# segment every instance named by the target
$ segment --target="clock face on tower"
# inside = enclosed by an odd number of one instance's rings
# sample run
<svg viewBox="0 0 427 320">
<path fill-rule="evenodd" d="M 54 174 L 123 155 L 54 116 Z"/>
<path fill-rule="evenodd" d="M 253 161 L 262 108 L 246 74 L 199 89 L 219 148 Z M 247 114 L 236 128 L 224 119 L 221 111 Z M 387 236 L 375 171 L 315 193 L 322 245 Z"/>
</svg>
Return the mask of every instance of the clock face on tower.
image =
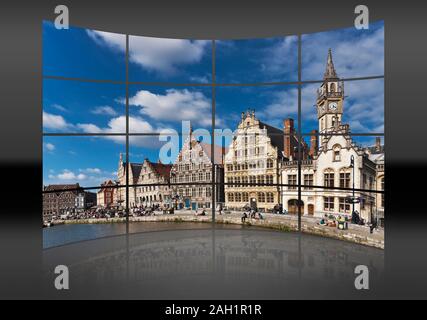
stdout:
<svg viewBox="0 0 427 320">
<path fill-rule="evenodd" d="M 334 111 L 336 111 L 338 106 L 339 105 L 335 102 L 331 102 L 330 104 L 329 102 L 329 110 Z"/>
</svg>

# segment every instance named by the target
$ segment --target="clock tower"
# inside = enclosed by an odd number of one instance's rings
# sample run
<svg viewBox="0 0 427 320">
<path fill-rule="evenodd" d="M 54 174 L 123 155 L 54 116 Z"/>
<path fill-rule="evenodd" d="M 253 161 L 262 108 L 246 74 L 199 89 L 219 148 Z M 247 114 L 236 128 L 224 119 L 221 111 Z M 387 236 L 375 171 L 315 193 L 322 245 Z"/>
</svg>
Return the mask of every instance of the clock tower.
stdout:
<svg viewBox="0 0 427 320">
<path fill-rule="evenodd" d="M 329 49 L 327 60 L 326 70 L 324 76 L 323 82 L 317 92 L 317 98 L 316 103 L 319 125 L 319 133 L 326 133 L 333 132 L 341 123 L 343 110 L 344 92 L 344 84 L 338 77 L 336 73 L 332 58 L 332 51 Z"/>
</svg>

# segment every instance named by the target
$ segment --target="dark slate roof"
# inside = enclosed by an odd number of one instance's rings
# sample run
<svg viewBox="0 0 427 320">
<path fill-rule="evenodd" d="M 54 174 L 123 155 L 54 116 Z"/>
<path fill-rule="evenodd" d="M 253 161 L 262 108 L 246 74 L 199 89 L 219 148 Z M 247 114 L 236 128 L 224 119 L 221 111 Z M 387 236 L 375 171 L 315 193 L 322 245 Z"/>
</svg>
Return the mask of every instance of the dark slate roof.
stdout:
<svg viewBox="0 0 427 320">
<path fill-rule="evenodd" d="M 139 177 L 140 171 L 141 173 L 142 165 L 141 163 L 130 163 L 130 165 L 133 177 L 135 178 Z"/>
<path fill-rule="evenodd" d="M 169 179 L 172 166 L 171 164 L 163 164 L 160 162 L 156 163 L 150 162 L 154 169 L 159 175 L 164 177 L 165 179 Z"/>
<path fill-rule="evenodd" d="M 279 154 L 284 148 L 284 146 L 283 131 L 277 128 L 271 126 L 261 121 L 259 121 L 260 128 L 264 128 L 265 127 L 267 131 L 267 134 L 269 137 L 273 146 L 278 148 Z"/>
<path fill-rule="evenodd" d="M 79 184 L 77 183 L 73 184 L 52 184 L 45 187 L 45 191 L 64 191 L 76 189 L 80 189 L 81 188 Z"/>
</svg>

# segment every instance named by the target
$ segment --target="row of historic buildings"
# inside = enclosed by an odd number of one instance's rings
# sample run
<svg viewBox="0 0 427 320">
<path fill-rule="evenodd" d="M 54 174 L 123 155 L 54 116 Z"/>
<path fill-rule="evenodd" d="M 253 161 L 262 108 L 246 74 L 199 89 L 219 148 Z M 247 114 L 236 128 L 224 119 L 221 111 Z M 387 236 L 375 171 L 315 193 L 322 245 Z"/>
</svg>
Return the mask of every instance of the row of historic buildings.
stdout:
<svg viewBox="0 0 427 320">
<path fill-rule="evenodd" d="M 349 124 L 342 124 L 344 101 L 344 84 L 338 77 L 334 67 L 331 50 L 329 50 L 324 80 L 317 92 L 316 107 L 319 129 L 312 131 L 309 145 L 302 139 L 298 151 L 298 136 L 294 127 L 293 119 L 285 119 L 282 131 L 265 124 L 256 118 L 253 110 L 242 114 L 236 136 L 225 157 L 225 206 L 237 209 L 252 201 L 261 209 L 269 210 L 279 203 L 290 213 L 298 213 L 298 181 L 302 185 L 300 209 L 302 214 L 317 216 L 334 213 L 351 214 L 353 207 L 368 221 L 375 217 L 380 219 L 384 218 L 384 195 L 372 191 L 384 190 L 384 148 L 379 137 L 374 146 L 364 148 L 356 144 L 351 137 Z M 250 186 L 254 183 L 277 184 L 279 186 Z M 302 165 L 299 172 L 298 161 Z M 301 179 L 297 176 L 301 171 Z M 354 197 L 352 190 L 354 186 Z"/>
<path fill-rule="evenodd" d="M 223 169 L 222 161 L 226 149 L 197 140 L 193 133 L 191 129 L 173 165 L 159 162 L 155 163 L 145 159 L 143 163 L 125 163 L 121 154 L 119 159 L 118 180 L 119 185 L 126 185 L 126 166 L 128 167 L 129 177 L 129 184 L 134 185 L 129 187 L 129 208 L 144 207 L 156 205 L 173 206 L 179 209 L 184 208 L 190 208 L 194 210 L 201 208 L 211 208 L 213 194 L 212 181 L 214 175 L 218 186 L 215 196 L 216 202 L 224 202 Z M 118 202 L 125 200 L 126 192 L 125 188 L 119 188 L 116 198 Z M 211 162 L 213 150 L 213 157 L 219 161 Z"/>
<path fill-rule="evenodd" d="M 64 184 L 48 185 L 43 188 L 43 216 L 44 220 L 51 220 L 53 216 L 58 216 L 64 214 L 77 212 L 85 210 L 94 206 L 97 204 L 97 195 L 94 193 L 86 191 L 77 183 L 75 184 Z"/>
<path fill-rule="evenodd" d="M 374 216 L 382 219 L 384 212 L 384 195 L 373 191 L 384 190 L 384 148 L 379 137 L 374 146 L 362 148 L 353 141 L 348 124 L 341 123 L 344 110 L 344 84 L 338 77 L 333 63 L 331 50 L 329 50 L 324 79 L 317 92 L 316 107 L 318 122 L 318 130 L 311 131 L 310 144 L 298 138 L 293 119 L 284 119 L 282 129 L 275 128 L 257 119 L 254 110 L 243 112 L 230 145 L 226 148 L 215 145 L 207 144 L 196 139 L 191 129 L 178 155 L 173 164 L 164 164 L 160 162 L 152 162 L 146 159 L 141 163 L 126 163 L 120 154 L 117 181 L 106 181 L 98 192 L 97 197 L 98 206 L 126 205 L 126 188 L 113 186 L 126 186 L 126 168 L 128 172 L 129 192 L 129 208 L 161 205 L 194 209 L 211 207 L 214 198 L 216 203 L 222 203 L 226 208 L 239 210 L 249 205 L 254 205 L 260 210 L 269 211 L 279 204 L 291 214 L 298 213 L 298 205 L 303 215 L 321 216 L 334 213 L 351 214 L 353 207 L 368 221 Z M 297 185 L 300 181 L 302 187 L 300 204 Z M 212 180 L 217 188 L 212 189 Z M 297 176 L 301 171 L 301 179 Z"/>
</svg>

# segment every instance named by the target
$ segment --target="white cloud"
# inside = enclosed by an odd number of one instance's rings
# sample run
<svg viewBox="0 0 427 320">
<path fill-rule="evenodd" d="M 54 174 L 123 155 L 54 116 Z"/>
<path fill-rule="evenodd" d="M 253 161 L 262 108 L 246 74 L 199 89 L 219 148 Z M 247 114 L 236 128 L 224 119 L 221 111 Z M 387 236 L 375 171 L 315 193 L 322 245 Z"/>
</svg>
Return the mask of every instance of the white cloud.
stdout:
<svg viewBox="0 0 427 320">
<path fill-rule="evenodd" d="M 66 130 L 72 128 L 72 125 L 66 122 L 66 121 L 62 116 L 58 115 L 51 114 L 43 111 L 43 127 L 48 129 L 57 130 Z"/>
<path fill-rule="evenodd" d="M 158 72 L 169 74 L 173 74 L 177 72 L 179 66 L 189 64 L 198 63 L 201 59 L 209 41 L 197 40 L 171 39 L 165 39 L 149 37 L 136 37 L 130 36 L 130 60 L 144 67 L 144 68 Z"/>
<path fill-rule="evenodd" d="M 110 106 L 99 106 L 95 108 L 90 112 L 97 115 L 117 116 L 117 112 Z"/>
<path fill-rule="evenodd" d="M 130 61 L 135 63 L 148 70 L 158 72 L 162 74 L 173 74 L 177 72 L 180 66 L 199 62 L 202 58 L 205 50 L 210 41 L 198 40 L 172 39 L 148 37 L 130 36 L 129 43 L 129 49 Z M 125 39 L 122 35 L 98 31 L 87 30 L 89 37 L 99 44 L 104 45 L 114 50 L 125 51 Z"/>
<path fill-rule="evenodd" d="M 49 177 L 52 178 L 56 178 L 60 180 L 71 181 L 80 180 L 84 180 L 88 177 L 85 174 L 81 173 L 80 174 L 76 174 L 73 172 L 67 169 L 64 169 L 63 172 L 55 176 L 50 175 Z"/>
<path fill-rule="evenodd" d="M 130 98 L 129 103 L 132 105 L 141 107 L 140 112 L 141 114 L 146 115 L 154 119 L 164 121 L 182 121 L 187 120 L 202 125 L 208 125 L 211 121 L 211 101 L 203 93 L 186 89 L 179 90 L 175 89 L 168 89 L 165 94 L 157 94 L 144 90 L 137 92 L 134 96 Z"/>
<path fill-rule="evenodd" d="M 192 76 L 190 77 L 190 81 L 196 83 L 209 83 L 210 79 L 210 77 L 209 77 L 205 75 L 206 76 Z"/>
<path fill-rule="evenodd" d="M 68 110 L 64 107 L 62 105 L 56 104 L 52 104 L 52 107 L 58 110 L 63 112 L 67 112 Z"/>
<path fill-rule="evenodd" d="M 110 120 L 107 127 L 101 128 L 93 124 L 77 124 L 78 128 L 87 133 L 126 133 L 126 116 L 120 116 Z M 142 118 L 138 117 L 130 116 L 129 119 L 129 133 L 149 133 L 158 132 L 149 123 Z M 155 146 L 155 138 L 148 136 L 131 136 L 129 139 L 131 144 L 138 146 L 152 147 Z M 115 143 L 124 144 L 126 140 L 124 136 L 106 136 L 102 138 L 117 142 Z"/>
<path fill-rule="evenodd" d="M 86 30 L 87 33 L 90 38 L 98 44 L 101 45 L 105 45 L 114 50 L 125 52 L 126 48 L 126 36 L 122 34 L 113 33 L 100 31 L 90 30 Z"/>
<path fill-rule="evenodd" d="M 50 151 L 54 151 L 55 149 L 55 145 L 51 143 L 45 143 L 45 146 L 46 150 Z"/>
<path fill-rule="evenodd" d="M 79 169 L 79 171 L 84 172 L 90 173 L 93 174 L 101 174 L 102 172 L 102 170 L 98 168 L 88 168 L 84 169 Z"/>
</svg>

